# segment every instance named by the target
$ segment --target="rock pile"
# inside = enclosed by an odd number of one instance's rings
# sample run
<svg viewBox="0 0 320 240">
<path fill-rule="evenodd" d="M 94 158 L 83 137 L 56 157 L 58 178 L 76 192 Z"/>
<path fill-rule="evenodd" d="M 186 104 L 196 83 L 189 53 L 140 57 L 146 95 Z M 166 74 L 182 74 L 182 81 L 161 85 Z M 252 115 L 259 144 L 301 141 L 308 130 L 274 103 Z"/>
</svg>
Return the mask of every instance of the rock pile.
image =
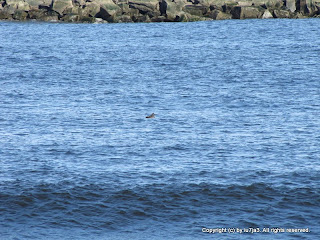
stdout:
<svg viewBox="0 0 320 240">
<path fill-rule="evenodd" d="M 175 22 L 187 21 L 210 20 L 238 19 L 257 18 L 293 18 L 316 17 L 320 17 L 320 0 L 0 0 L 0 19 L 25 21 L 25 20 L 52 21 L 79 22 L 108 22 L 112 23 L 119 22 L 160 22 L 164 21 Z"/>
</svg>

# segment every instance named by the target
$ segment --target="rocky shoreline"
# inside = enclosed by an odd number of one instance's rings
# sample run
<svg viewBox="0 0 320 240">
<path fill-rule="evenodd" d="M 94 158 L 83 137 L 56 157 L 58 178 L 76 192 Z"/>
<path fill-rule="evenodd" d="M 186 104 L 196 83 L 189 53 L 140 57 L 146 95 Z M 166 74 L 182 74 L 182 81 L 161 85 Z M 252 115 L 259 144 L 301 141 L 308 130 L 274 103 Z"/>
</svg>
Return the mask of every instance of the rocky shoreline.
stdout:
<svg viewBox="0 0 320 240">
<path fill-rule="evenodd" d="M 251 1 L 247 0 L 0 0 L 0 20 L 11 20 L 24 21 L 33 20 L 55 22 L 77 22 L 100 23 L 139 22 L 182 22 L 206 20 L 240 19 L 257 18 L 297 18 L 320 17 L 320 0 L 255 0 Z"/>
</svg>

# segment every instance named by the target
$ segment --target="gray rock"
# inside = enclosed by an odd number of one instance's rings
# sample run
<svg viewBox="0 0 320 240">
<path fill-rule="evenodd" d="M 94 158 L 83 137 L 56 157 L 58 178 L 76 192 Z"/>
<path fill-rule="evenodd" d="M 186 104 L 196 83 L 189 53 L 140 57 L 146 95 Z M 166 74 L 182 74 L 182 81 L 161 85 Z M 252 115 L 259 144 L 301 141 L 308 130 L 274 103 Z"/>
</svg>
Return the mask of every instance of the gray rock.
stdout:
<svg viewBox="0 0 320 240">
<path fill-rule="evenodd" d="M 218 10 L 222 12 L 223 10 L 222 5 L 211 4 L 209 8 L 210 8 L 211 11 L 216 10 Z"/>
<path fill-rule="evenodd" d="M 307 16 L 306 15 L 301 13 L 302 12 L 297 12 L 295 13 L 294 14 L 294 18 L 301 19 L 307 18 Z"/>
<path fill-rule="evenodd" d="M 65 14 L 62 18 L 59 19 L 65 22 L 78 22 L 79 18 L 79 15 L 72 14 L 68 13 L 69 14 Z"/>
<path fill-rule="evenodd" d="M 265 10 L 261 18 L 264 19 L 274 18 L 273 17 L 273 16 L 270 12 L 269 10 Z"/>
<path fill-rule="evenodd" d="M 82 16 L 88 16 L 93 17 L 97 16 L 97 15 L 100 11 L 100 5 L 94 2 L 87 2 L 85 6 L 81 9 L 79 14 Z"/>
<path fill-rule="evenodd" d="M 100 11 L 96 16 L 103 19 L 108 21 L 109 22 L 114 22 L 114 19 L 116 15 L 121 15 L 121 8 L 115 4 L 112 0 L 95 0 L 95 3 L 98 3 L 100 6 Z"/>
<path fill-rule="evenodd" d="M 158 0 L 129 0 L 129 7 L 138 10 L 140 14 L 144 15 L 148 15 L 150 19 L 159 17 L 161 15 L 160 10 L 160 5 Z"/>
<path fill-rule="evenodd" d="M 160 12 L 162 16 L 165 16 L 167 21 L 183 21 L 185 18 L 185 12 L 182 10 L 187 1 L 183 0 L 174 0 L 176 1 L 168 0 L 162 0 L 160 3 Z"/>
<path fill-rule="evenodd" d="M 107 21 L 106 21 L 101 18 L 95 18 L 95 23 L 107 23 Z"/>
<path fill-rule="evenodd" d="M 127 13 L 130 15 L 131 19 L 132 17 L 141 15 L 142 16 L 139 12 L 139 10 L 137 9 L 129 8 L 129 12 Z"/>
<path fill-rule="evenodd" d="M 285 3 L 286 8 L 290 10 L 291 12 L 295 12 L 296 10 L 296 0 L 286 0 Z"/>
<path fill-rule="evenodd" d="M 48 7 L 48 8 L 52 6 L 52 0 L 25 0 L 26 3 L 28 3 L 31 9 L 39 9 L 41 7 Z"/>
<path fill-rule="evenodd" d="M 81 6 L 73 6 L 72 8 L 68 8 L 63 12 L 64 16 L 63 17 L 66 15 L 70 15 L 70 19 L 72 20 L 74 17 L 71 16 L 72 15 L 82 16 L 83 11 L 82 10 Z"/>
<path fill-rule="evenodd" d="M 15 5 L 5 5 L 2 11 L 2 13 L 3 11 L 5 15 L 13 15 L 17 9 L 17 6 Z"/>
<path fill-rule="evenodd" d="M 209 11 L 210 7 L 205 6 L 200 4 L 191 4 L 190 3 L 186 4 L 183 8 L 184 12 L 189 13 L 191 15 L 202 17 L 203 16 Z"/>
<path fill-rule="evenodd" d="M 289 18 L 290 16 L 290 15 L 289 11 L 276 9 L 276 10 L 273 11 L 273 16 L 276 18 Z"/>
<path fill-rule="evenodd" d="M 236 19 L 246 19 L 255 18 L 259 18 L 262 16 L 262 12 L 260 11 L 258 7 L 251 7 L 243 6 L 245 7 L 237 6 L 233 8 L 231 12 L 233 18 Z"/>
<path fill-rule="evenodd" d="M 96 22 L 96 18 L 94 17 L 85 17 L 79 16 L 78 21 L 79 22 L 91 23 L 95 23 Z"/>
<path fill-rule="evenodd" d="M 165 16 L 156 16 L 152 18 L 151 17 L 151 22 L 165 22 L 167 20 Z"/>
<path fill-rule="evenodd" d="M 122 23 L 129 23 L 133 22 L 133 21 L 130 16 L 131 15 L 122 15 L 120 16 L 115 18 L 115 22 Z"/>
<path fill-rule="evenodd" d="M 4 10 L 8 12 L 10 14 L 15 14 L 15 12 L 18 12 L 16 16 L 16 19 L 19 20 L 24 20 L 24 15 L 26 14 L 20 13 L 20 11 L 29 11 L 30 9 L 30 5 L 22 0 L 6 0 L 6 5 L 7 9 L 4 8 Z"/>
<path fill-rule="evenodd" d="M 124 13 L 125 15 L 125 13 L 129 13 L 130 11 L 129 4 L 125 3 L 118 3 L 117 5 L 119 6 L 123 14 Z"/>
<path fill-rule="evenodd" d="M 72 8 L 73 7 L 72 0 L 53 0 L 53 4 L 52 9 L 60 15 L 62 16 L 64 11 L 68 8 Z"/>
<path fill-rule="evenodd" d="M 226 4 L 222 5 L 222 11 L 225 13 L 232 14 L 232 11 L 234 11 L 234 7 L 235 7 L 238 5 L 234 3 L 224 3 Z M 239 12 L 241 10 L 240 8 Z"/>
<path fill-rule="evenodd" d="M 53 0 L 42 0 L 39 6 L 40 7 L 51 8 L 53 4 Z"/>
<path fill-rule="evenodd" d="M 27 2 L 21 1 L 17 4 L 17 9 L 21 11 L 26 11 L 26 12 L 30 10 L 30 6 Z M 21 15 L 24 16 L 24 14 Z"/>
<path fill-rule="evenodd" d="M 0 19 L 2 19 L 11 20 L 12 18 L 12 14 L 14 13 L 15 9 L 11 8 L 13 7 L 6 6 L 1 9 L 0 10 Z"/>
<path fill-rule="evenodd" d="M 139 9 L 141 13 L 142 12 L 156 11 L 158 10 L 159 12 L 159 1 L 157 0 L 129 0 L 129 2 L 128 3 L 131 8 Z"/>
<path fill-rule="evenodd" d="M 317 11 L 316 4 L 319 4 L 319 2 L 314 0 L 297 0 L 296 3 L 296 5 L 297 11 L 306 14 L 312 14 Z"/>
<path fill-rule="evenodd" d="M 216 20 L 223 20 L 232 19 L 232 15 L 230 14 L 228 14 L 218 10 L 214 10 L 212 13 L 211 17 Z"/>
<path fill-rule="evenodd" d="M 148 15 L 136 14 L 138 15 L 134 15 L 132 18 L 133 21 L 136 22 L 151 22 L 151 20 L 149 16 Z"/>
<path fill-rule="evenodd" d="M 13 15 L 13 19 L 21 21 L 23 21 L 27 20 L 28 13 L 24 11 L 20 10 L 16 10 Z"/>
<path fill-rule="evenodd" d="M 35 19 L 39 21 L 51 21 L 53 22 L 58 21 L 58 13 L 57 13 L 53 11 L 48 11 L 45 9 L 31 9 L 28 13 L 30 19 Z"/>
<path fill-rule="evenodd" d="M 30 19 L 42 20 L 45 15 L 46 17 L 47 11 L 48 10 L 43 9 L 31 9 L 28 13 Z"/>
<path fill-rule="evenodd" d="M 78 14 L 69 13 L 65 14 L 62 18 L 59 19 L 65 22 L 79 22 L 94 23 L 96 21 L 94 17 L 86 16 L 82 16 Z"/>
<path fill-rule="evenodd" d="M 6 0 L 5 3 L 6 1 L 6 5 L 14 5 L 19 3 L 20 2 L 24 2 L 20 0 Z"/>
<path fill-rule="evenodd" d="M 53 15 L 49 16 L 51 15 L 47 15 L 42 18 L 44 19 L 40 19 L 43 21 L 48 22 L 57 22 L 59 20 L 58 16 Z"/>
<path fill-rule="evenodd" d="M 74 4 L 74 5 L 79 6 L 84 6 L 86 4 L 86 0 L 73 0 Z"/>
</svg>

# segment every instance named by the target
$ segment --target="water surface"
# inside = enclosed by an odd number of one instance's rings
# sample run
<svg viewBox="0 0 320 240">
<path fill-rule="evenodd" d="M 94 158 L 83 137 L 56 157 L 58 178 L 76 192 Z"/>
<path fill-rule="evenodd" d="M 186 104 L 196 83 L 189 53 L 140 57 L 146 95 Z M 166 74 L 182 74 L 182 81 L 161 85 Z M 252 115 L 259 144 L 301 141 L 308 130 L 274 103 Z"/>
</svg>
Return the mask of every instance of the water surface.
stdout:
<svg viewBox="0 0 320 240">
<path fill-rule="evenodd" d="M 320 93 L 319 74 L 320 50 L 319 19 L 292 20 L 288 19 L 268 20 L 240 20 L 182 23 L 118 24 L 65 24 L 0 22 L 0 202 L 0 239 L 210 239 L 214 238 L 259 239 L 315 239 L 320 237 L 320 197 L 319 193 L 320 177 Z M 202 232 L 202 228 L 251 228 L 309 228 L 310 233 L 256 233 L 252 234 L 226 233 L 212 235 Z M 145 119 L 152 112 L 156 113 L 156 119 Z"/>
</svg>

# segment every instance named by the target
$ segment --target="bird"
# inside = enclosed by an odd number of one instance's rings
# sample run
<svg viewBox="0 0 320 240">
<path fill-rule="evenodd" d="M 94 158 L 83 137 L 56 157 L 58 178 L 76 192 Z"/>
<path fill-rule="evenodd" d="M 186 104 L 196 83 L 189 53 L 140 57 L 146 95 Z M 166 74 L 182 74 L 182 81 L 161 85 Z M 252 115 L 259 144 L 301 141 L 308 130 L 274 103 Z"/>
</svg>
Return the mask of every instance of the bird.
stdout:
<svg viewBox="0 0 320 240">
<path fill-rule="evenodd" d="M 155 118 L 155 114 L 153 113 L 150 115 L 145 117 L 148 118 Z"/>
</svg>

